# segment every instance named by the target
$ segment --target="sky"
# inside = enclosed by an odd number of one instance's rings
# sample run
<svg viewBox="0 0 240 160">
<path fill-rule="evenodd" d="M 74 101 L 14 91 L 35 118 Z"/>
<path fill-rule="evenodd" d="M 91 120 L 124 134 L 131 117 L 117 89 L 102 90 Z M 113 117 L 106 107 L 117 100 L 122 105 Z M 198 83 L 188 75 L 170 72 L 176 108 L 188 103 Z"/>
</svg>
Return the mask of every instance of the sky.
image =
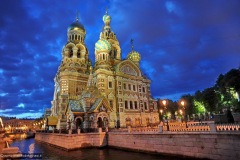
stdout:
<svg viewBox="0 0 240 160">
<path fill-rule="evenodd" d="M 170 99 L 177 101 L 182 94 L 193 94 L 198 90 L 203 90 L 214 85 L 217 78 L 220 74 L 224 74 L 231 69 L 240 67 L 240 0 L 234 0 L 115 0 L 5 0 L 0 0 L 0 116 L 13 116 L 19 118 L 33 118 L 40 117 L 45 109 L 51 107 L 51 100 L 53 99 L 54 83 L 54 78 L 61 61 L 61 51 L 67 40 L 67 28 L 75 20 L 77 9 L 79 12 L 79 20 L 84 26 L 87 32 L 85 42 L 88 48 L 91 60 L 95 63 L 94 54 L 94 47 L 99 38 L 100 33 L 104 24 L 102 18 L 105 13 L 107 6 L 111 21 L 111 28 L 115 33 L 122 49 L 122 58 L 124 59 L 131 50 L 130 38 L 134 38 L 134 49 L 141 54 L 141 59 L 140 66 L 143 72 L 151 81 L 151 90 L 153 98 Z"/>
</svg>

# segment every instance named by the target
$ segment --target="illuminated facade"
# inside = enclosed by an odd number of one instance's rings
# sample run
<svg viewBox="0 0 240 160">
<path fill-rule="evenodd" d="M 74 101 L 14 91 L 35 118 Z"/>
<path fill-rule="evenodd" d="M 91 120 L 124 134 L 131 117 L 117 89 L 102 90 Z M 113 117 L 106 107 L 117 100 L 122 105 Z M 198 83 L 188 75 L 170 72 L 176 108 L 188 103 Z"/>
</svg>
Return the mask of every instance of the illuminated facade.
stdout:
<svg viewBox="0 0 240 160">
<path fill-rule="evenodd" d="M 4 126 L 5 131 L 10 132 L 24 131 L 28 131 L 29 129 L 33 129 L 33 126 L 34 120 L 28 119 L 6 119 L 2 121 L 4 122 L 3 123 L 2 127 Z"/>
<path fill-rule="evenodd" d="M 58 122 L 56 125 L 57 128 L 89 128 L 108 127 L 112 128 L 117 127 L 125 127 L 129 125 L 134 127 L 141 126 L 147 126 L 151 124 L 157 124 L 159 120 L 156 100 L 152 98 L 150 90 L 150 80 L 143 76 L 139 65 L 141 58 L 140 54 L 135 51 L 132 43 L 132 49 L 125 60 L 122 59 L 121 54 L 121 48 L 114 32 L 112 31 L 110 26 L 111 18 L 106 11 L 106 13 L 103 17 L 104 27 L 100 34 L 100 38 L 95 45 L 95 63 L 93 67 L 89 58 L 89 53 L 84 41 L 85 40 L 86 32 L 83 25 L 79 22 L 77 17 L 75 22 L 70 25 L 68 29 L 68 40 L 62 51 L 62 61 L 54 80 L 55 84 L 54 96 L 51 109 L 51 116 L 58 117 Z"/>
</svg>

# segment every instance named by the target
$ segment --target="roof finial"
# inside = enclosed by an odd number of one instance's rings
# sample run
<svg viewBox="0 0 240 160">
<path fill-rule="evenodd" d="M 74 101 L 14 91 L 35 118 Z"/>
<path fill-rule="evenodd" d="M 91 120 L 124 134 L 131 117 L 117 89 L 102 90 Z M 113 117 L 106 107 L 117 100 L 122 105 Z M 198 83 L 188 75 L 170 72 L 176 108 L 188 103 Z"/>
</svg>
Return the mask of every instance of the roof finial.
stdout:
<svg viewBox="0 0 240 160">
<path fill-rule="evenodd" d="M 131 39 L 131 45 L 132 51 L 134 51 L 134 47 L 133 42 L 135 40 Z"/>
<path fill-rule="evenodd" d="M 76 21 L 79 21 L 79 11 L 77 9 L 76 16 Z"/>
<path fill-rule="evenodd" d="M 106 15 L 108 15 L 108 7 L 106 7 Z"/>
</svg>

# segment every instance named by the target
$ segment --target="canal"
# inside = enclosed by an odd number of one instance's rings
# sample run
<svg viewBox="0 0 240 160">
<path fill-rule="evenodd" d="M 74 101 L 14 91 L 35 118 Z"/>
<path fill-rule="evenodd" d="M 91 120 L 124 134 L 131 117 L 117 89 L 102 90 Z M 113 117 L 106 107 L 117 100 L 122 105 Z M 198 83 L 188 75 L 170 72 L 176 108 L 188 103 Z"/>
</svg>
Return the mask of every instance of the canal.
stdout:
<svg viewBox="0 0 240 160">
<path fill-rule="evenodd" d="M 32 153 L 41 154 L 43 160 L 171 160 L 182 160 L 187 158 L 183 158 L 170 156 L 155 154 L 151 154 L 132 152 L 115 149 L 107 148 L 99 149 L 95 148 L 89 149 L 81 149 L 73 151 L 65 151 L 43 143 L 38 142 L 33 138 L 30 139 L 18 140 L 12 142 L 11 146 L 19 147 L 20 151 L 25 154 Z"/>
</svg>

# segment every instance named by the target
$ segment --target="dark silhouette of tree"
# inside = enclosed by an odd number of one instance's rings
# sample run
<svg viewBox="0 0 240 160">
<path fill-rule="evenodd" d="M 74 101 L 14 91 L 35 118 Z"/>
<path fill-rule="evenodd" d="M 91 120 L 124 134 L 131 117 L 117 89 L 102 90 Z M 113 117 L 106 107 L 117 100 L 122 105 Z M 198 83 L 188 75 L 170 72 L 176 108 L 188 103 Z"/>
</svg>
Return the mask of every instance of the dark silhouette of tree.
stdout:
<svg viewBox="0 0 240 160">
<path fill-rule="evenodd" d="M 234 119 L 232 114 L 229 108 L 227 111 L 227 119 L 228 123 L 234 123 Z"/>
</svg>

